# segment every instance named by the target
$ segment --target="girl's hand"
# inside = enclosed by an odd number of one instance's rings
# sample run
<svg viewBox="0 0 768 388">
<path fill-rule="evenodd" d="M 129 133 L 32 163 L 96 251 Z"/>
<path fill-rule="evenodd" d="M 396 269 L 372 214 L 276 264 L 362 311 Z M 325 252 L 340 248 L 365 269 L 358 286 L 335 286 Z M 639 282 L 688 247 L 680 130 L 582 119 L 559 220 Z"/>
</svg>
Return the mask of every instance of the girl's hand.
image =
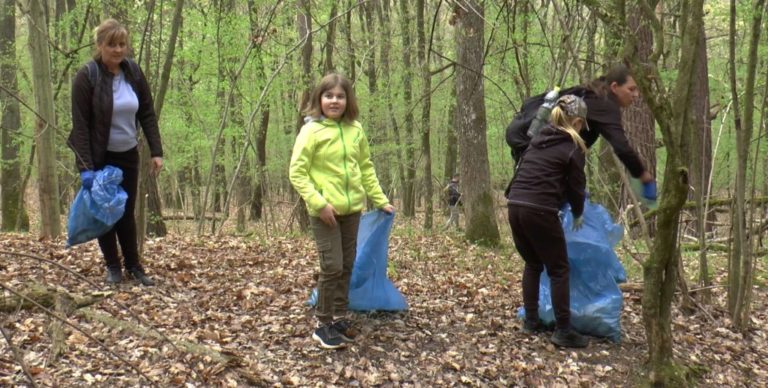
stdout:
<svg viewBox="0 0 768 388">
<path fill-rule="evenodd" d="M 390 204 L 388 204 L 386 205 L 379 210 L 381 210 L 389 214 L 393 214 L 395 210 L 395 208 Z"/>
<path fill-rule="evenodd" d="M 153 157 L 151 160 L 151 167 L 150 172 L 153 176 L 157 176 L 162 168 L 163 166 L 163 158 L 161 157 Z"/>
<path fill-rule="evenodd" d="M 327 204 L 320 212 L 319 217 L 322 222 L 331 227 L 336 227 L 336 218 L 335 220 L 336 210 L 331 204 Z"/>
</svg>

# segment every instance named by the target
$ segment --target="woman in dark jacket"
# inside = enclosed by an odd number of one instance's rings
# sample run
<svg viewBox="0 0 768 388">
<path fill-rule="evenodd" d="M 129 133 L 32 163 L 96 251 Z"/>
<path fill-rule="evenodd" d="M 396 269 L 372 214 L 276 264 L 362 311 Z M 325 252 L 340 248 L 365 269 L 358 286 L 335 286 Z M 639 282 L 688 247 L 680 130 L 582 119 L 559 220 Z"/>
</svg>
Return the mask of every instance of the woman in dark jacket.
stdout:
<svg viewBox="0 0 768 388">
<path fill-rule="evenodd" d="M 557 327 L 550 339 L 555 345 L 567 347 L 585 347 L 589 343 L 586 338 L 570 327 L 569 266 L 565 239 L 558 212 L 566 201 L 570 203 L 574 219 L 574 227 L 580 227 L 584 206 L 586 181 L 584 172 L 586 145 L 579 133 L 586 127 L 587 107 L 582 99 L 572 94 L 560 97 L 552 111 L 550 124 L 543 128 L 539 136 L 535 137 L 522 156 L 514 177 L 507 191 L 509 221 L 512 231 L 515 246 L 525 262 L 522 286 L 525 313 L 524 330 L 528 332 L 543 331 L 544 327 L 538 316 L 539 285 L 541 273 L 545 267 L 551 280 L 551 295 Z"/>
<path fill-rule="evenodd" d="M 154 285 L 153 280 L 147 276 L 139 261 L 134 211 L 139 173 L 138 124 L 142 128 L 151 152 L 151 174 L 157 174 L 163 166 L 163 154 L 160 135 L 149 86 L 138 65 L 126 57 L 128 50 L 128 34 L 126 29 L 114 19 L 106 19 L 95 29 L 95 42 L 97 50 L 92 61 L 78 71 L 73 84 L 72 99 L 72 131 L 67 142 L 74 152 L 83 188 L 90 189 L 93 183 L 94 172 L 109 164 L 118 167 L 123 171 L 122 187 L 128 195 L 124 215 L 109 232 L 97 239 L 106 262 L 107 270 L 107 283 L 115 284 L 123 280 L 117 244 L 119 240 L 126 271 L 143 285 Z"/>
</svg>

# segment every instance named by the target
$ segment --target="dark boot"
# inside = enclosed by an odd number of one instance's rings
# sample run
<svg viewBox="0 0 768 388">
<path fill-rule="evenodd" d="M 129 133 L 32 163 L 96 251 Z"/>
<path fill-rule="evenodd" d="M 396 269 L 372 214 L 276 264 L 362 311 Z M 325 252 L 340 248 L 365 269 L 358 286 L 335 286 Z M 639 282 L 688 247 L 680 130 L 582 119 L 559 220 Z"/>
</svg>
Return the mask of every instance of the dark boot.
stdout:
<svg viewBox="0 0 768 388">
<path fill-rule="evenodd" d="M 109 268 L 108 266 L 107 270 L 106 279 L 106 283 L 109 284 L 117 284 L 121 282 L 122 280 L 122 270 L 119 268 Z"/>
<path fill-rule="evenodd" d="M 154 286 L 155 282 L 149 277 L 144 272 L 143 268 L 139 267 L 135 267 L 127 269 L 127 272 L 135 279 L 140 283 L 145 286 Z"/>
<path fill-rule="evenodd" d="M 550 340 L 554 344 L 561 347 L 576 348 L 583 348 L 588 346 L 589 341 L 587 337 L 582 335 L 573 329 L 569 328 L 567 329 L 556 329 Z"/>
</svg>

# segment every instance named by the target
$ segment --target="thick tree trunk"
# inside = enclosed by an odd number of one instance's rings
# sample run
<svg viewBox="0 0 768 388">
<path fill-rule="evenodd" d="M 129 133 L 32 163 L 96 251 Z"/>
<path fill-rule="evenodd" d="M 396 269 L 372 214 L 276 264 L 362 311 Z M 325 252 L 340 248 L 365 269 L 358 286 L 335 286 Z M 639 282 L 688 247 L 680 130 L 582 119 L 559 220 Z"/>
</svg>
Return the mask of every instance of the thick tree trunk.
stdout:
<svg viewBox="0 0 768 388">
<path fill-rule="evenodd" d="M 311 3 L 307 0 L 300 0 L 298 3 L 297 25 L 299 37 L 302 38 L 307 37 L 301 50 L 302 76 L 302 81 L 301 85 L 303 89 L 301 93 L 300 104 L 300 109 L 305 109 L 310 97 L 310 92 L 313 86 L 312 59 L 312 28 Z M 297 207 L 294 208 L 294 213 L 302 231 L 307 231 L 309 228 L 309 217 L 306 205 L 302 198 L 296 194 L 295 190 L 292 190 L 292 196 L 297 199 Z M 296 122 L 296 134 L 297 136 L 304 123 L 304 118 L 300 112 Z"/>
<path fill-rule="evenodd" d="M 58 198 L 59 193 L 56 166 L 55 130 L 53 125 L 55 120 L 50 61 L 47 28 L 44 12 L 45 4 L 39 0 L 29 0 L 29 49 L 32 62 L 34 90 L 36 108 L 41 117 L 36 119 L 36 128 L 35 135 L 38 151 L 38 190 L 40 205 L 40 215 L 41 237 L 50 238 L 58 237 L 61 233 L 60 209 Z"/>
<path fill-rule="evenodd" d="M 496 220 L 493 192 L 491 188 L 486 136 L 487 127 L 484 94 L 483 64 L 484 60 L 484 30 L 483 7 L 474 0 L 468 0 L 465 5 L 474 12 L 466 12 L 460 7 L 456 6 L 454 10 L 457 20 L 456 28 L 457 50 L 456 88 L 459 101 L 457 101 L 458 142 L 461 159 L 461 173 L 463 184 L 463 194 L 466 217 L 465 235 L 471 241 L 479 241 L 495 245 L 500 238 Z"/>
<path fill-rule="evenodd" d="M 15 0 L 1 0 L 0 5 L 0 68 L 0 82 L 9 92 L 0 89 L 0 102 L 2 119 L 0 123 L 2 155 L 0 165 L 0 207 L 2 219 L 0 228 L 4 231 L 29 231 L 29 219 L 22 193 L 22 184 L 21 163 L 19 152 L 19 145 L 21 141 L 21 120 L 18 99 L 18 90 L 16 62 L 16 39 L 15 34 L 16 4 Z"/>
</svg>

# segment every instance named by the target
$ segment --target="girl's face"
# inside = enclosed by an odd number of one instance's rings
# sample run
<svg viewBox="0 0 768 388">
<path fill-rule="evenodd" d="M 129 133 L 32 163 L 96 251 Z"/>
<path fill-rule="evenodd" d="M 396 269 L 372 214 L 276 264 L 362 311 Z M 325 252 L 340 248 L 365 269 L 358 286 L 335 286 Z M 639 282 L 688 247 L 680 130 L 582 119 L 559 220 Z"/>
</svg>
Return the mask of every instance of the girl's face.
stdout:
<svg viewBox="0 0 768 388">
<path fill-rule="evenodd" d="M 347 101 L 347 97 L 345 91 L 341 86 L 338 85 L 321 93 L 321 111 L 325 117 L 335 120 L 341 119 L 345 111 Z"/>
<path fill-rule="evenodd" d="M 105 42 L 97 46 L 101 53 L 101 58 L 106 67 L 111 70 L 115 70 L 119 68 L 119 64 L 123 61 L 127 53 L 127 42 L 124 40 L 117 40 L 119 41 Z"/>
</svg>

